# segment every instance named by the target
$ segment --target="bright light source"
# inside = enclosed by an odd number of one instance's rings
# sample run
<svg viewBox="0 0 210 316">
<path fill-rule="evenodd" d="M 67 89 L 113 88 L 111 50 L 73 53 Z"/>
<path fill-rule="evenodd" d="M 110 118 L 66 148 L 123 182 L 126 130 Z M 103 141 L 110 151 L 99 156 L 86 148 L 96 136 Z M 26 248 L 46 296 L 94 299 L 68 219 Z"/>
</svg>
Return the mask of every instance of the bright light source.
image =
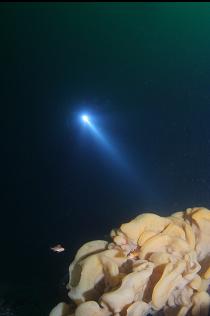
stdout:
<svg viewBox="0 0 210 316">
<path fill-rule="evenodd" d="M 86 115 L 82 115 L 82 118 L 83 122 L 88 123 L 89 123 L 89 117 Z"/>
</svg>

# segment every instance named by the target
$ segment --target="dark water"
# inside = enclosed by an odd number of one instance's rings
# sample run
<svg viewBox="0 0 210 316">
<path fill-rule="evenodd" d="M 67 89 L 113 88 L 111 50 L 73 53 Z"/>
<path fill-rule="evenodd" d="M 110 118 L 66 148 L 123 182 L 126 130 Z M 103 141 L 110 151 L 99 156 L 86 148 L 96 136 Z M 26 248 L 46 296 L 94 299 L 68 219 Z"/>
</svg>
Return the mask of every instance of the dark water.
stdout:
<svg viewBox="0 0 210 316">
<path fill-rule="evenodd" d="M 17 315 L 35 315 L 47 315 L 52 307 L 58 303 L 63 292 L 60 286 L 76 251 L 84 242 L 94 239 L 102 239 L 111 229 L 145 211 L 152 210 L 161 215 L 167 215 L 177 210 L 192 206 L 210 206 L 210 126 L 209 122 L 210 112 L 210 3 L 141 3 L 73 4 L 69 3 L 23 4 L 2 3 L 0 7 L 1 41 L 0 59 L 1 73 L 1 91 L 0 98 L 2 123 L 1 170 L 2 188 L 0 228 L 1 251 L 0 264 L 0 306 L 15 306 Z M 118 162 L 102 141 L 85 130 L 78 118 L 85 110 L 94 116 L 95 126 L 101 130 L 108 143 L 120 153 Z M 60 254 L 51 253 L 50 247 L 62 242 L 67 251 Z M 122 168 L 120 162 L 126 163 L 127 168 Z"/>
</svg>

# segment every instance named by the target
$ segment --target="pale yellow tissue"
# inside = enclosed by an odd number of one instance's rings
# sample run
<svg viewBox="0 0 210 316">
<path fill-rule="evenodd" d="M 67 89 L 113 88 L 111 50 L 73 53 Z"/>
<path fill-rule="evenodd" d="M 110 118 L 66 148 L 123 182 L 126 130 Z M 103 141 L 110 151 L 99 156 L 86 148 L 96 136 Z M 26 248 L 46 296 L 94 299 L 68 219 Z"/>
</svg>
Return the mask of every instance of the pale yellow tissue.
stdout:
<svg viewBox="0 0 210 316">
<path fill-rule="evenodd" d="M 210 303 L 210 298 L 208 294 L 209 293 L 203 292 L 199 292 L 194 295 L 192 302 L 193 302 L 192 315 L 193 316 L 208 316 L 209 307 Z"/>
<path fill-rule="evenodd" d="M 139 271 L 132 272 L 125 276 L 119 288 L 114 291 L 107 293 L 104 294 L 101 299 L 108 307 L 116 313 L 120 312 L 125 306 L 133 302 L 135 297 L 136 293 L 142 291 L 146 282 L 147 282 L 149 277 L 152 273 L 153 267 L 153 265 L 149 264 L 147 264 Z"/>
<path fill-rule="evenodd" d="M 143 302 L 135 302 L 129 307 L 128 307 L 126 316 L 145 316 L 147 315 L 149 310 L 150 310 L 150 306 L 147 303 Z"/>
<path fill-rule="evenodd" d="M 66 316 L 70 315 L 70 306 L 67 304 L 63 302 L 60 303 L 53 308 L 49 315 L 50 316 Z"/>
<path fill-rule="evenodd" d="M 176 212 L 167 217 L 162 217 L 153 213 L 145 213 L 140 215 L 128 222 L 121 225 L 119 229 L 113 229 L 110 234 L 112 241 L 108 242 L 103 240 L 89 241 L 79 248 L 69 268 L 69 281 L 67 286 L 69 299 L 69 304 L 60 303 L 51 311 L 50 316 L 144 316 L 162 313 L 167 316 L 208 316 L 210 301 L 207 291 L 210 284 L 210 210 L 204 207 L 193 207 L 182 211 Z"/>
<path fill-rule="evenodd" d="M 162 231 L 170 222 L 171 221 L 166 218 L 164 218 L 152 213 L 148 213 L 137 216 L 135 219 L 128 223 L 122 224 L 120 227 L 121 231 L 127 236 L 135 242 L 137 243 L 139 236 L 145 231 L 152 230 L 152 231 L 157 233 Z"/>
<path fill-rule="evenodd" d="M 78 306 L 75 312 L 75 316 L 110 316 L 111 314 L 111 312 L 104 308 L 101 308 L 97 302 L 93 301 L 83 302 L 80 306 Z"/>
<path fill-rule="evenodd" d="M 154 288 L 152 296 L 152 302 L 155 307 L 155 308 L 159 309 L 163 308 L 167 301 L 171 293 L 181 280 L 182 278 L 182 273 L 184 270 L 185 266 L 185 262 L 181 261 L 182 262 L 178 262 L 175 266 L 171 263 L 168 263 L 165 268 L 163 274 L 158 282 Z"/>
</svg>

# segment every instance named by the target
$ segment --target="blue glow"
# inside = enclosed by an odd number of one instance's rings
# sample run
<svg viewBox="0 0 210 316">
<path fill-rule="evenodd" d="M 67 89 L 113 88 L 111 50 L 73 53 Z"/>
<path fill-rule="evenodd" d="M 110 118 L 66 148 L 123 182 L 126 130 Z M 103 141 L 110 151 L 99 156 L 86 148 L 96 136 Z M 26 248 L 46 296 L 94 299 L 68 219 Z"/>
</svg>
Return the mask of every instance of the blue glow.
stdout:
<svg viewBox="0 0 210 316">
<path fill-rule="evenodd" d="M 110 158 L 115 161 L 115 162 L 117 166 L 122 168 L 125 170 L 127 169 L 128 172 L 128 169 L 130 174 L 130 169 L 128 165 L 123 158 L 123 156 L 117 149 L 115 145 L 110 142 L 101 130 L 97 127 L 96 126 L 93 117 L 89 115 L 85 114 L 82 114 L 80 117 L 83 123 L 88 127 L 90 131 L 97 140 L 100 141 L 100 142 L 110 155 Z"/>
<path fill-rule="evenodd" d="M 90 120 L 88 115 L 82 115 L 81 117 L 83 122 L 86 123 L 90 123 Z"/>
<path fill-rule="evenodd" d="M 145 172 L 145 167 L 142 166 L 141 170 L 136 170 L 132 165 L 132 161 L 128 160 L 129 152 L 121 152 L 109 137 L 96 125 L 97 121 L 97 117 L 93 114 L 90 115 L 86 113 L 84 114 L 80 114 L 79 117 L 85 127 L 91 132 L 94 137 L 104 148 L 109 155 L 110 158 L 115 164 L 116 169 L 122 169 L 126 177 L 126 182 L 133 180 L 132 181 L 132 191 L 137 191 L 139 195 L 144 193 L 144 199 L 151 190 L 155 192 L 152 188 L 151 183 L 148 183 L 147 178 Z"/>
</svg>

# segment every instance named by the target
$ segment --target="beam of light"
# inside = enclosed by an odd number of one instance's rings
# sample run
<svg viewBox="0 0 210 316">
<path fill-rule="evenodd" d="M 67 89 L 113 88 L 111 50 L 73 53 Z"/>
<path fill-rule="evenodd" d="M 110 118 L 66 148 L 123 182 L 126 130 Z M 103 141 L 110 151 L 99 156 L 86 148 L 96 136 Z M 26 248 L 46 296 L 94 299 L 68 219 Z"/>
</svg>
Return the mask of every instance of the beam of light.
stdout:
<svg viewBox="0 0 210 316">
<path fill-rule="evenodd" d="M 120 167 L 124 169 L 124 173 L 126 170 L 131 176 L 131 170 L 130 166 L 126 163 L 125 159 L 122 154 L 123 153 L 120 153 L 116 146 L 110 142 L 101 130 L 100 131 L 98 127 L 96 127 L 93 121 L 89 115 L 85 114 L 84 113 L 81 117 L 82 122 L 89 127 L 89 129 L 96 138 L 100 142 L 110 155 L 110 158 L 116 163 L 116 167 Z"/>
<path fill-rule="evenodd" d="M 81 117 L 83 122 L 85 123 L 89 123 L 89 117 L 86 115 L 82 115 Z"/>
<path fill-rule="evenodd" d="M 151 190 L 154 192 L 156 191 L 151 189 L 151 183 L 147 181 L 148 176 L 146 176 L 145 172 L 145 168 L 142 168 L 142 170 L 136 170 L 132 166 L 132 164 L 126 156 L 126 154 L 121 152 L 114 143 L 110 141 L 103 131 L 97 127 L 94 122 L 94 117 L 84 114 L 79 116 L 82 122 L 89 130 L 93 135 L 100 143 L 106 150 L 109 154 L 110 158 L 115 164 L 116 169 L 121 169 L 125 175 L 128 182 L 132 181 L 132 191 L 136 190 L 145 196 L 146 198 Z M 155 195 L 155 193 L 152 194 Z"/>
</svg>

